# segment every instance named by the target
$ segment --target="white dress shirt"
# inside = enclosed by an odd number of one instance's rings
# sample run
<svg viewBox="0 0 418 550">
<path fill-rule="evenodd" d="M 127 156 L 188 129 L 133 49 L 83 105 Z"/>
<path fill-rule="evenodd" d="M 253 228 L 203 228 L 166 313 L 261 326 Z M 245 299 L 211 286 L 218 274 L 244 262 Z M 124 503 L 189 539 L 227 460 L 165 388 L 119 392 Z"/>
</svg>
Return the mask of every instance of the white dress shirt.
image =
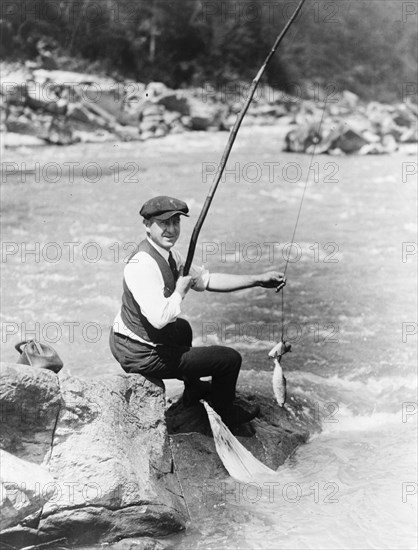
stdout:
<svg viewBox="0 0 418 550">
<path fill-rule="evenodd" d="M 175 290 L 167 299 L 164 295 L 164 280 L 157 263 L 147 252 L 141 251 L 134 255 L 124 268 L 124 275 L 125 281 L 135 300 L 139 304 L 142 313 L 156 329 L 161 329 L 168 324 L 173 322 L 180 316 L 182 299 L 180 294 Z M 199 268 L 192 264 L 189 274 L 193 277 L 194 282 L 191 288 L 197 291 L 204 291 L 208 286 L 210 274 L 204 267 Z M 126 327 L 119 312 L 115 319 L 113 327 L 114 332 L 124 335 L 141 342 L 146 342 Z M 156 244 L 147 237 L 148 242 L 159 252 L 168 263 L 169 252 Z M 171 253 L 178 269 L 186 263 L 177 251 L 172 249 Z"/>
</svg>

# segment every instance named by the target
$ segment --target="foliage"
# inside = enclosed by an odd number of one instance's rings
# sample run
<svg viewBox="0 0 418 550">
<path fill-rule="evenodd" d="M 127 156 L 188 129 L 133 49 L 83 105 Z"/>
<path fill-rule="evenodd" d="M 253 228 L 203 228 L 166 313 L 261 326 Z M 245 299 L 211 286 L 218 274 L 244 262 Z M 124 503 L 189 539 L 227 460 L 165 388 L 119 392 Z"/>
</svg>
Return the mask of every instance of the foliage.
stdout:
<svg viewBox="0 0 418 550">
<path fill-rule="evenodd" d="M 35 58 L 39 53 L 38 41 L 42 39 L 42 47 L 61 55 L 84 58 L 101 64 L 104 70 L 115 71 L 121 76 L 146 82 L 160 80 L 173 87 L 202 84 L 209 81 L 219 84 L 252 80 L 280 30 L 297 4 L 294 0 L 124 0 L 17 0 L 4 5 L 0 27 L 2 35 L 1 46 L 3 55 L 16 58 Z M 399 97 L 403 83 L 416 81 L 415 36 L 416 15 L 410 8 L 411 3 L 394 0 L 308 0 L 301 14 L 267 72 L 266 79 L 272 86 L 289 90 L 298 82 L 318 82 L 324 87 L 332 81 L 341 89 L 347 88 L 368 98 Z M 11 35 L 15 37 L 13 50 L 9 47 Z"/>
</svg>

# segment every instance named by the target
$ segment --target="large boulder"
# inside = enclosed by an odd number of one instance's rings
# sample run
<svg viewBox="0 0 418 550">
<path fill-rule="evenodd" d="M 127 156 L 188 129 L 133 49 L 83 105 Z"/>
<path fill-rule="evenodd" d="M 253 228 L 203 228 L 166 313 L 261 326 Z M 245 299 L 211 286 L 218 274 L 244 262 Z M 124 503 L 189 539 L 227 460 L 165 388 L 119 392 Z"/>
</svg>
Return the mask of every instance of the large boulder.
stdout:
<svg viewBox="0 0 418 550">
<path fill-rule="evenodd" d="M 231 487 L 240 487 L 239 483 L 231 479 L 226 471 L 220 458 L 217 453 L 208 418 L 203 405 L 188 408 L 184 408 L 179 397 L 182 387 L 175 383 L 167 384 L 168 408 L 166 415 L 168 429 L 172 442 L 172 450 L 177 473 L 183 489 L 192 521 L 197 525 L 206 520 L 209 508 L 214 515 L 221 514 Z M 260 461 L 273 470 L 277 470 L 300 445 L 306 442 L 312 432 L 319 431 L 320 427 L 314 404 L 301 401 L 297 396 L 289 395 L 291 406 L 282 408 L 275 401 L 272 388 L 271 373 L 250 371 L 240 372 L 238 391 L 238 401 L 243 408 L 258 402 L 261 410 L 256 419 L 233 429 L 233 435 Z"/>
<path fill-rule="evenodd" d="M 159 105 L 163 105 L 168 111 L 172 111 L 180 113 L 182 116 L 186 116 L 190 114 L 190 106 L 189 97 L 190 95 L 183 91 L 170 91 L 163 95 L 156 101 Z"/>
<path fill-rule="evenodd" d="M 189 117 L 188 122 L 188 126 L 193 130 L 200 130 L 204 131 L 210 129 L 224 129 L 228 112 L 228 108 L 224 105 L 210 101 L 206 101 L 201 96 L 197 96 L 188 91 L 170 91 L 160 96 L 156 101 L 159 105 L 164 106 L 166 110 L 178 113 L 183 117 Z"/>
<path fill-rule="evenodd" d="M 147 139 L 151 137 L 161 137 L 167 134 L 168 128 L 164 118 L 165 110 L 164 106 L 150 101 L 145 101 L 142 106 L 139 117 L 139 131 L 142 139 Z"/>
<path fill-rule="evenodd" d="M 43 508 L 1 531 L 0 541 L 18 548 L 64 538 L 71 544 L 109 543 L 112 549 L 161 549 L 158 538 L 181 530 L 190 518 L 196 525 L 205 520 L 209 508 L 215 514 L 221 511 L 230 487 L 239 487 L 229 476 L 216 450 L 207 415 L 202 404 L 184 409 L 181 398 L 183 384 L 179 381 L 168 381 L 166 395 L 163 386 L 137 375 L 104 376 L 100 379 L 82 379 L 65 375 L 65 370 L 58 375 L 22 365 L 2 364 L 0 399 L 4 421 L 1 446 L 16 457 L 30 461 L 47 470 L 55 481 L 47 483 L 49 493 L 44 495 Z M 259 416 L 250 423 L 237 427 L 233 433 L 253 455 L 274 471 L 320 426 L 314 407 L 290 392 L 288 406 L 282 408 L 275 403 L 271 385 L 271 373 L 245 371 L 240 374 L 238 393 L 242 406 L 257 402 L 261 408 Z"/>
<path fill-rule="evenodd" d="M 167 87 L 164 83 L 160 82 L 150 82 L 146 87 L 145 91 L 146 95 L 149 99 L 154 99 L 159 97 L 167 93 L 168 92 L 168 88 Z"/>
<path fill-rule="evenodd" d="M 181 530 L 187 520 L 187 512 L 181 488 L 176 477 L 164 417 L 164 388 L 136 375 L 105 376 L 101 379 L 82 379 L 35 369 L 27 366 L 3 363 L 1 371 L 0 400 L 3 416 L 1 447 L 20 459 L 30 460 L 48 470 L 55 481 L 55 492 L 36 518 L 30 517 L 14 527 L 2 531 L 0 539 L 7 544 L 22 546 L 34 543 L 34 532 L 37 543 L 64 538 L 75 544 L 113 541 L 122 538 L 140 536 L 161 536 Z"/>
<path fill-rule="evenodd" d="M 17 523 L 22 519 L 39 510 L 54 493 L 54 479 L 45 469 L 31 462 L 20 459 L 4 450 L 0 450 L 0 459 L 1 463 L 0 476 L 0 489 L 1 505 L 0 528 L 4 529 L 12 525 Z"/>
<path fill-rule="evenodd" d="M 191 120 L 191 129 L 196 130 L 205 131 L 209 129 L 224 129 L 226 126 L 226 119 L 228 112 L 226 106 L 219 104 L 206 103 L 194 97 L 190 99 L 190 111 L 189 115 Z"/>
<path fill-rule="evenodd" d="M 31 368 L 27 366 L 4 363 L 0 363 L 0 404 L 2 427 L 0 434 L 0 447 L 21 459 L 42 465 L 50 453 L 54 430 L 57 419 L 62 403 L 58 377 L 49 371 Z"/>
<path fill-rule="evenodd" d="M 67 110 L 68 100 L 64 97 L 60 97 L 59 88 L 52 83 L 46 83 L 40 86 L 38 83 L 32 82 L 33 83 L 28 83 L 26 92 L 27 94 L 27 103 L 29 107 L 36 110 L 38 109 L 49 112 L 53 114 L 65 114 Z"/>
</svg>

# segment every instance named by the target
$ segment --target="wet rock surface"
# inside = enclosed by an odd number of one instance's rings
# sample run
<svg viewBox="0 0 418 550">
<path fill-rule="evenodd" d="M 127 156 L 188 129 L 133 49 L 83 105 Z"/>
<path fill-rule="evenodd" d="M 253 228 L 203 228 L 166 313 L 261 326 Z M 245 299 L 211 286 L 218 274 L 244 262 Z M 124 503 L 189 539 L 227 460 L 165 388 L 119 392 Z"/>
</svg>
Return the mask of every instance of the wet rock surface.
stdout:
<svg viewBox="0 0 418 550">
<path fill-rule="evenodd" d="M 167 546 L 158 539 L 184 529 L 191 518 L 194 522 L 207 513 L 207 500 L 229 477 L 216 451 L 207 415 L 202 404 L 184 408 L 182 400 L 183 383 L 168 381 L 166 393 L 163 386 L 137 375 L 114 375 L 92 380 L 68 376 L 62 370 L 58 376 L 51 372 L 22 365 L 3 363 L 1 371 L 0 401 L 5 421 L 1 445 L 15 463 L 25 460 L 38 484 L 37 493 L 43 498 L 33 501 L 30 508 L 22 509 L 4 525 L 0 537 L 3 544 L 16 548 L 56 543 L 56 548 L 107 543 L 114 549 L 161 549 Z M 233 434 L 260 461 L 275 470 L 319 427 L 315 418 L 294 402 L 291 407 L 280 407 L 274 402 L 270 377 L 259 373 L 256 380 L 253 371 L 241 372 L 237 401 L 244 409 L 256 403 L 260 405 L 260 415 L 251 422 L 233 428 Z M 43 478 L 33 474 L 36 468 L 45 473 Z M 6 484 L 4 495 L 10 497 L 11 486 Z M 14 490 L 15 500 L 22 495 Z"/>
<path fill-rule="evenodd" d="M 5 529 L 12 525 L 14 525 L 24 518 L 37 511 L 51 498 L 54 492 L 54 479 L 45 469 L 29 461 L 20 459 L 4 450 L 0 450 L 1 470 L 1 481 L 0 485 L 1 499 L 1 506 L 0 528 Z M 43 487 L 42 491 L 36 489 Z"/>
<path fill-rule="evenodd" d="M 216 451 L 207 415 L 202 404 L 187 408 L 183 407 L 180 393 L 182 389 L 181 385 L 172 384 L 167 390 L 168 398 L 168 407 L 166 413 L 167 428 L 171 438 L 174 461 L 178 477 L 181 484 L 192 520 L 197 521 L 208 513 L 207 500 L 217 495 L 221 497 L 224 481 L 229 477 Z M 257 418 L 250 422 L 236 427 L 232 431 L 233 435 L 259 460 L 271 469 L 276 470 L 301 444 L 305 443 L 312 432 L 319 430 L 319 424 L 313 414 L 299 404 L 292 402 L 292 407 L 279 407 L 275 402 L 271 385 L 271 374 L 242 371 L 240 375 L 237 397 L 237 403 L 244 408 L 255 403 L 260 404 L 260 412 Z"/>
<path fill-rule="evenodd" d="M 54 490 L 50 495 L 51 483 L 42 483 L 34 490 L 50 498 L 42 507 L 16 525 L 2 531 L 0 540 L 17 548 L 63 538 L 72 544 L 112 541 L 131 536 L 161 536 L 183 529 L 187 520 L 187 512 L 181 490 L 173 468 L 173 462 L 164 417 L 164 389 L 141 377 L 132 375 L 106 376 L 99 380 L 82 379 L 35 369 L 24 365 L 2 364 L 0 402 L 6 418 L 2 448 L 18 459 L 24 459 L 31 463 L 35 462 L 49 472 Z M 21 412 L 26 406 L 32 411 L 29 421 Z"/>
</svg>

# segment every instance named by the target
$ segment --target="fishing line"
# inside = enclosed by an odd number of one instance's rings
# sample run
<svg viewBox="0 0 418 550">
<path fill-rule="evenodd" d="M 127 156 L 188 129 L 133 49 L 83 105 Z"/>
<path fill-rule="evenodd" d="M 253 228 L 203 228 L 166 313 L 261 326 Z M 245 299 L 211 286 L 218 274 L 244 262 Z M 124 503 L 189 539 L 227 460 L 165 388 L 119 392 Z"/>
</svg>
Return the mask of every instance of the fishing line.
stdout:
<svg viewBox="0 0 418 550">
<path fill-rule="evenodd" d="M 314 159 L 316 152 L 316 148 L 319 142 L 320 131 L 323 123 L 326 110 L 327 100 L 327 96 L 324 99 L 324 106 L 321 118 L 318 129 L 317 141 L 314 145 L 309 166 L 309 168 L 302 195 L 296 220 L 288 253 L 286 257 L 284 272 L 285 277 L 287 270 L 290 256 L 290 252 L 293 245 L 296 232 L 298 225 L 303 204 L 306 192 L 308 186 L 309 178 L 312 168 Z M 281 332 L 281 340 L 284 341 L 284 287 L 281 291 L 281 317 L 282 321 Z M 349 0 L 348 8 L 347 13 L 348 13 L 350 9 L 352 4 L 352 0 Z"/>
<path fill-rule="evenodd" d="M 316 151 L 317 146 L 321 140 L 319 138 L 322 125 L 324 120 L 324 116 L 326 111 L 327 100 L 325 97 L 324 102 L 324 106 L 318 128 L 317 134 L 314 138 L 314 144 L 309 165 L 309 167 L 302 195 L 300 202 L 291 240 L 286 257 L 284 272 L 285 277 L 287 270 L 289 262 L 291 250 L 293 245 L 301 213 L 304 200 L 308 186 L 310 176 Z M 284 287 L 281 291 L 281 317 L 282 321 L 281 326 L 281 340 L 284 341 Z"/>
</svg>

